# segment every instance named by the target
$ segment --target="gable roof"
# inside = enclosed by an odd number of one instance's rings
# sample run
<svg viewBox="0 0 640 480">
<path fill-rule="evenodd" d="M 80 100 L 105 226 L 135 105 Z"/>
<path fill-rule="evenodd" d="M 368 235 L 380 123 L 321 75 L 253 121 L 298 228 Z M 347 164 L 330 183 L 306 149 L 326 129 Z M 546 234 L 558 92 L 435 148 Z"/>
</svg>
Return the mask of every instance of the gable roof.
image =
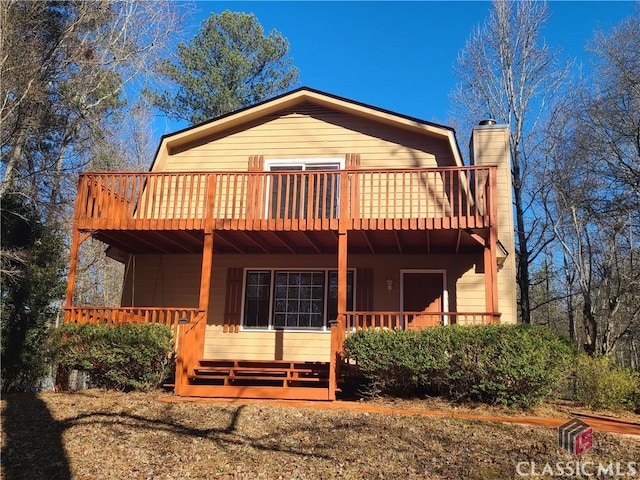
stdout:
<svg viewBox="0 0 640 480">
<path fill-rule="evenodd" d="M 169 155 L 171 151 L 228 129 L 239 127 L 255 120 L 304 103 L 309 103 L 377 122 L 429 136 L 448 140 L 456 163 L 461 166 L 462 160 L 455 133 L 453 128 L 422 120 L 344 98 L 307 87 L 302 87 L 292 91 L 251 106 L 238 110 L 170 134 L 163 135 L 150 170 Z"/>
</svg>

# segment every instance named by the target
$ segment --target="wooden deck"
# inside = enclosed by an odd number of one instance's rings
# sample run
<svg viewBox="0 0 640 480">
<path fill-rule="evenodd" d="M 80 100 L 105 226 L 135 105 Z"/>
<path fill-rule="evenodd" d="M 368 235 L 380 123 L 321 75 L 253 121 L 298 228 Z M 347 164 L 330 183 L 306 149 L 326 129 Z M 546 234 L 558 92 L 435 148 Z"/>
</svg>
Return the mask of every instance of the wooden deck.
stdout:
<svg viewBox="0 0 640 480">
<path fill-rule="evenodd" d="M 277 398 L 335 399 L 345 335 L 360 328 L 408 328 L 419 315 L 419 326 L 458 324 L 487 324 L 497 321 L 497 191 L 495 166 L 394 169 L 365 169 L 285 171 L 146 173 L 88 173 L 80 175 L 75 217 L 64 321 L 101 323 L 150 322 L 170 324 L 175 331 L 177 348 L 175 391 L 177 395 Z M 254 367 L 251 375 L 239 364 L 225 372 L 202 364 L 211 286 L 212 261 L 217 253 L 337 254 L 337 307 L 338 317 L 331 329 L 331 347 L 327 378 L 303 377 L 291 367 L 284 373 L 272 371 L 274 367 Z M 450 253 L 482 253 L 484 259 L 486 312 L 347 312 L 347 257 L 353 253 L 437 253 L 445 249 Z M 195 253 L 202 254 L 198 305 L 191 308 L 125 307 L 119 308 L 79 307 L 72 305 L 79 245 L 89 237 L 98 238 L 125 255 L 147 253 Z"/>
<path fill-rule="evenodd" d="M 341 227 L 350 230 L 395 230 L 484 229 L 492 226 L 491 205 L 494 197 L 490 187 L 496 168 L 491 166 L 370 170 L 348 170 L 277 172 L 87 173 L 80 175 L 75 220 L 80 231 L 106 230 L 153 231 L 243 230 L 248 231 L 309 231 L 336 230 Z"/>
</svg>

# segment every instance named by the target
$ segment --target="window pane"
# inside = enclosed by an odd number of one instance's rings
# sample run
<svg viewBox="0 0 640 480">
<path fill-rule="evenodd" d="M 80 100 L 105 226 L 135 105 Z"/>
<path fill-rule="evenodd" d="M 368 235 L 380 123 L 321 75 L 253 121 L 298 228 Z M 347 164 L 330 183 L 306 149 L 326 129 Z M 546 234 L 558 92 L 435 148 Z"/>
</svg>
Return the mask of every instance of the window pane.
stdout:
<svg viewBox="0 0 640 480">
<path fill-rule="evenodd" d="M 269 321 L 269 297 L 271 273 L 268 271 L 248 271 L 246 275 L 246 281 L 244 311 L 244 326 L 252 328 L 267 328 Z"/>
<path fill-rule="evenodd" d="M 287 272 L 281 271 L 275 273 L 276 288 L 274 298 L 274 326 L 281 328 L 321 328 L 323 324 L 324 286 L 324 272 Z"/>
<path fill-rule="evenodd" d="M 269 169 L 274 172 L 292 172 L 271 176 L 271 218 L 288 219 L 299 218 L 302 178 L 300 175 L 293 174 L 293 171 L 303 171 L 303 165 L 287 165 L 285 166 L 273 166 Z"/>
<path fill-rule="evenodd" d="M 338 218 L 339 192 L 339 175 L 332 173 L 322 173 L 318 171 L 339 170 L 340 163 L 314 164 L 299 163 L 287 165 L 271 166 L 270 170 L 274 172 L 285 172 L 278 175 L 271 175 L 271 191 L 270 218 L 285 219 L 303 219 L 309 216 L 316 218 Z M 295 174 L 291 171 L 299 171 L 304 170 L 304 174 Z"/>
</svg>

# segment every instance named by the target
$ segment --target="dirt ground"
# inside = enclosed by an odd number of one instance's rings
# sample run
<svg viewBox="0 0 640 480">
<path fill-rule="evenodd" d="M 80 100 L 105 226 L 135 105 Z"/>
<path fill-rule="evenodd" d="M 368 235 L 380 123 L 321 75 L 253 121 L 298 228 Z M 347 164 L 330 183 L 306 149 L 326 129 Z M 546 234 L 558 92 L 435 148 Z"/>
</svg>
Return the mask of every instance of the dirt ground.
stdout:
<svg viewBox="0 0 640 480">
<path fill-rule="evenodd" d="M 267 402 L 172 402 L 165 392 L 125 393 L 91 390 L 75 393 L 10 394 L 2 399 L 2 478 L 7 480 L 28 479 L 288 479 L 487 479 L 573 477 L 576 469 L 584 479 L 590 474 L 605 473 L 599 478 L 616 478 L 617 473 L 640 477 L 640 436 L 594 432 L 594 447 L 577 457 L 559 448 L 556 428 L 455 418 L 451 414 L 554 418 L 560 421 L 571 417 L 576 409 L 571 405 L 547 405 L 532 412 L 515 412 L 483 406 L 455 406 L 436 400 L 377 400 L 366 403 L 367 408 L 356 408 L 359 402 L 327 403 L 328 409 L 302 402 L 286 405 Z M 640 421 L 637 415 L 625 414 L 625 419 L 632 424 Z M 441 416 L 421 415 L 428 410 L 443 412 Z"/>
</svg>

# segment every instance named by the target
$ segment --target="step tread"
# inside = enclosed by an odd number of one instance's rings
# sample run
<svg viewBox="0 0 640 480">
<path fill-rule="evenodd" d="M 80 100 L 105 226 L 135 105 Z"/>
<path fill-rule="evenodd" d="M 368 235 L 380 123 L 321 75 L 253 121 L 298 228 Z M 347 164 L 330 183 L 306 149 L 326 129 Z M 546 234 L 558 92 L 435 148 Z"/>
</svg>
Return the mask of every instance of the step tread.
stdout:
<svg viewBox="0 0 640 480">
<path fill-rule="evenodd" d="M 325 382 L 329 381 L 329 377 L 308 377 L 296 378 L 277 376 L 212 376 L 197 374 L 188 376 L 193 380 L 223 380 L 227 379 L 231 381 L 239 380 L 242 381 L 270 381 L 311 383 L 316 382 Z"/>
<path fill-rule="evenodd" d="M 312 368 L 280 368 L 258 367 L 221 367 L 199 366 L 196 370 L 203 372 L 221 373 L 234 371 L 235 372 L 255 372 L 259 373 L 263 372 L 268 373 L 280 373 L 278 372 L 286 373 L 290 372 L 295 373 L 324 373 L 324 372 L 328 373 L 328 369 Z"/>
<path fill-rule="evenodd" d="M 198 362 L 203 366 L 216 367 L 230 367 L 269 368 L 282 368 L 285 366 L 288 368 L 326 368 L 329 366 L 329 362 L 307 362 L 293 361 L 271 360 L 224 360 L 202 359 Z"/>
</svg>

